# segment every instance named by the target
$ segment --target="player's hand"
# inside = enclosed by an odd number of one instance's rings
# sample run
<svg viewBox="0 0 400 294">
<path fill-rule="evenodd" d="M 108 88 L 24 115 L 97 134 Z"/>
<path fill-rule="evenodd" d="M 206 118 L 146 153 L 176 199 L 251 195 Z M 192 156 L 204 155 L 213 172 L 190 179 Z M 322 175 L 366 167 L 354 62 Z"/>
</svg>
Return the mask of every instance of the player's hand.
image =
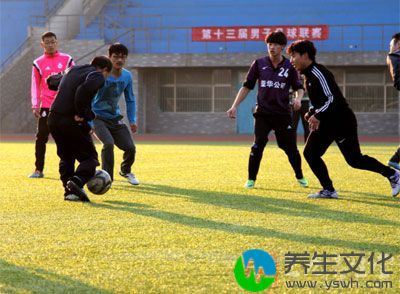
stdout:
<svg viewBox="0 0 400 294">
<path fill-rule="evenodd" d="M 40 109 L 38 108 L 33 108 L 32 111 L 33 115 L 37 118 L 40 118 Z"/>
<path fill-rule="evenodd" d="M 313 114 L 308 120 L 310 130 L 313 131 L 314 131 L 318 130 L 320 123 L 320 122 Z"/>
<path fill-rule="evenodd" d="M 227 112 L 228 117 L 234 119 L 236 118 L 236 111 L 237 111 L 236 107 L 232 106 Z"/>
<path fill-rule="evenodd" d="M 293 102 L 293 107 L 294 111 L 296 111 L 300 109 L 301 107 L 301 100 L 299 99 L 294 99 L 292 100 Z"/>
<path fill-rule="evenodd" d="M 132 133 L 136 133 L 137 131 L 137 124 L 133 123 L 132 124 L 131 122 L 130 127 Z"/>
<path fill-rule="evenodd" d="M 310 116 L 311 116 L 309 112 L 307 112 L 304 116 L 304 118 L 307 122 L 309 120 Z"/>
<path fill-rule="evenodd" d="M 82 118 L 77 115 L 76 116 L 75 114 L 74 119 L 76 122 L 80 122 L 84 121 L 84 118 Z"/>
</svg>

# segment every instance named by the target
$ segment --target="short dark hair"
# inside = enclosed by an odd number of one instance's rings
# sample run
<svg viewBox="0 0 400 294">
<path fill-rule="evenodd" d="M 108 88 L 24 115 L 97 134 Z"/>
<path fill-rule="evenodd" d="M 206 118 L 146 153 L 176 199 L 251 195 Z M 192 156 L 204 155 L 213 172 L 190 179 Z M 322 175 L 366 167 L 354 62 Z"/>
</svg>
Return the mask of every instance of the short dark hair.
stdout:
<svg viewBox="0 0 400 294">
<path fill-rule="evenodd" d="M 44 32 L 41 37 L 41 39 L 43 42 L 45 38 L 54 37 L 56 40 L 57 38 L 57 37 L 55 33 L 50 31 L 46 31 L 48 32 Z"/>
<path fill-rule="evenodd" d="M 307 52 L 309 58 L 313 61 L 315 61 L 315 57 L 317 52 L 317 50 L 312 42 L 308 40 L 298 40 L 294 42 L 293 42 L 286 50 L 289 55 L 290 55 L 295 52 L 300 53 L 298 54 L 302 55 Z"/>
<path fill-rule="evenodd" d="M 102 55 L 103 56 L 98 56 L 94 57 L 90 64 L 91 65 L 97 68 L 101 69 L 105 69 L 105 68 L 110 72 L 112 68 L 112 63 L 110 59 L 106 56 Z"/>
<path fill-rule="evenodd" d="M 270 43 L 275 43 L 281 45 L 286 46 L 287 42 L 287 40 L 286 36 L 283 32 L 279 31 L 277 32 L 273 32 L 267 35 L 265 39 L 265 41 L 267 44 Z"/>
<path fill-rule="evenodd" d="M 111 45 L 110 45 L 108 49 L 109 56 L 111 56 L 113 54 L 117 54 L 128 55 L 128 48 L 124 45 L 120 43 L 115 43 Z"/>
<path fill-rule="evenodd" d="M 395 34 L 392 36 L 392 40 L 393 38 L 397 44 L 398 41 L 400 41 L 400 32 Z"/>
</svg>

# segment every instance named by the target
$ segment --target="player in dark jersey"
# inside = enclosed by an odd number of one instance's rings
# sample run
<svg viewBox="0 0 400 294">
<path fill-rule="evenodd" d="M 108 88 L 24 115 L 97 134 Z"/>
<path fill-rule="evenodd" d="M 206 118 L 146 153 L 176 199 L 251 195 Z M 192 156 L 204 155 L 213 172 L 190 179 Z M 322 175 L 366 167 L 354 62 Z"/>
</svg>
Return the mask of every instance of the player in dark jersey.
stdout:
<svg viewBox="0 0 400 294">
<path fill-rule="evenodd" d="M 59 168 L 60 176 L 62 182 L 65 190 L 64 199 L 70 201 L 76 201 L 91 202 L 82 187 L 95 175 L 95 168 L 99 165 L 97 153 L 90 133 L 91 129 L 87 122 L 94 119 L 94 114 L 91 109 L 91 103 L 98 90 L 104 85 L 106 78 L 112 67 L 111 61 L 106 56 L 97 56 L 92 60 L 91 64 L 82 65 L 73 67 L 65 74 L 60 83 L 56 97 L 50 109 L 48 123 L 51 134 L 55 141 L 57 146 L 57 153 L 60 158 Z M 80 162 L 75 170 L 75 161 Z"/>
<path fill-rule="evenodd" d="M 392 36 L 390 43 L 390 50 L 387 57 L 387 62 L 389 69 L 390 75 L 394 83 L 393 86 L 400 92 L 400 33 L 397 33 Z M 388 165 L 399 170 L 400 170 L 400 145 L 397 150 L 389 160 Z"/>
<path fill-rule="evenodd" d="M 305 83 L 307 91 L 313 107 L 306 115 L 311 131 L 304 150 L 304 156 L 312 170 L 322 185 L 322 190 L 314 194 L 310 194 L 308 198 L 338 198 L 338 194 L 334 188 L 328 173 L 327 167 L 321 157 L 332 143 L 336 142 L 346 161 L 351 167 L 376 172 L 389 179 L 392 189 L 392 196 L 397 196 L 400 191 L 400 174 L 399 172 L 384 165 L 375 159 L 361 153 L 357 132 L 357 123 L 355 115 L 349 106 L 339 87 L 336 83 L 333 74 L 326 68 L 322 65 L 315 62 L 316 49 L 313 43 L 306 40 L 293 42 L 289 47 L 287 51 L 291 57 L 291 62 L 306 78 Z"/>
<path fill-rule="evenodd" d="M 255 119 L 255 141 L 251 149 L 248 166 L 248 179 L 245 184 L 245 188 L 253 188 L 255 183 L 264 149 L 268 141 L 268 135 L 274 129 L 279 148 L 284 150 L 295 173 L 296 178 L 299 184 L 304 187 L 308 187 L 308 181 L 304 178 L 301 167 L 301 158 L 296 143 L 296 131 L 292 125 L 291 109 L 289 95 L 290 86 L 297 93 L 293 103 L 294 110 L 298 110 L 301 106 L 301 102 L 304 92 L 302 84 L 299 79 L 298 74 L 287 58 L 282 55 L 282 52 L 287 43 L 287 39 L 284 33 L 280 32 L 273 32 L 268 35 L 265 41 L 268 48 L 268 56 L 255 60 L 252 64 L 248 72 L 245 82 L 237 94 L 233 104 L 227 113 L 230 118 L 235 118 L 236 114 L 237 108 L 255 86 L 258 80 L 257 106 L 253 115 Z"/>
</svg>

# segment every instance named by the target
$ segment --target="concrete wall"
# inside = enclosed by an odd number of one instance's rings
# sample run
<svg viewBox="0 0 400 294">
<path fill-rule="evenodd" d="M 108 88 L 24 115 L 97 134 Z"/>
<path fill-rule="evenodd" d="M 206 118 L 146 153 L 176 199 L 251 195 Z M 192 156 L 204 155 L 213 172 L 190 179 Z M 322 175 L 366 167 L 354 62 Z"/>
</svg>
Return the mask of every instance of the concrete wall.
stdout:
<svg viewBox="0 0 400 294">
<path fill-rule="evenodd" d="M 139 105 L 145 108 L 140 110 L 142 114 L 142 121 L 144 121 L 144 125 L 142 125 L 140 130 L 146 133 L 177 134 L 234 134 L 236 129 L 235 122 L 232 120 L 228 119 L 225 113 L 178 113 L 162 112 L 159 107 L 158 102 L 158 84 L 156 71 L 148 70 L 139 73 L 143 75 L 143 84 L 139 86 L 142 90 L 139 95 L 145 95 L 146 102 Z"/>
<path fill-rule="evenodd" d="M 132 54 L 128 61 L 129 67 L 138 69 L 139 75 L 139 91 L 138 98 L 142 102 L 138 104 L 139 118 L 141 122 L 139 128 L 140 132 L 145 133 L 196 134 L 236 134 L 235 122 L 227 119 L 225 113 L 175 113 L 161 112 L 158 105 L 158 88 L 157 69 L 161 67 L 181 67 L 183 71 L 185 67 L 227 67 L 232 68 L 237 67 L 246 72 L 250 62 L 263 54 L 198 54 L 144 55 L 138 55 Z M 357 113 L 360 135 L 394 136 L 399 135 L 399 113 Z M 382 65 L 387 54 L 383 52 L 366 52 L 361 54 L 349 53 L 322 53 L 318 55 L 318 61 L 329 66 L 364 65 Z"/>
<path fill-rule="evenodd" d="M 264 55 L 266 51 L 266 47 L 264 44 L 258 53 L 217 54 L 130 54 L 127 63 L 131 67 L 140 68 L 163 67 L 234 67 L 238 66 L 248 68 L 252 61 Z M 364 66 L 385 65 L 387 52 L 383 51 L 378 51 L 376 52 L 360 52 L 362 53 L 348 52 L 337 53 L 329 52 L 330 53 L 322 52 L 317 54 L 317 61 L 327 66 Z"/>
<path fill-rule="evenodd" d="M 157 69 L 139 70 L 139 101 L 138 105 L 139 117 L 139 132 L 144 133 L 173 134 L 236 134 L 236 124 L 235 120 L 228 119 L 225 112 L 219 113 L 182 113 L 162 112 L 159 107 L 158 100 L 159 95 L 158 90 Z M 356 113 L 358 124 L 358 129 L 359 135 L 374 136 L 400 136 L 399 130 L 400 118 L 398 113 Z"/>
<path fill-rule="evenodd" d="M 32 48 L 29 48 L 14 62 L 12 67 L 7 72 L 7 74 L 2 75 L 0 79 L 0 133 L 21 133 L 34 132 L 36 127 L 36 123 L 31 111 L 30 89 L 31 83 L 31 76 L 32 62 L 34 58 L 34 53 Z"/>
<path fill-rule="evenodd" d="M 63 4 L 58 10 L 56 14 L 50 18 L 47 24 L 47 28 L 57 34 L 58 38 L 63 39 L 70 39 L 79 33 L 80 29 L 80 16 L 83 12 L 83 6 L 81 0 L 66 0 Z"/>
<path fill-rule="evenodd" d="M 377 136 L 399 136 L 399 143 L 400 141 L 400 117 L 399 113 L 356 113 L 358 124 L 358 132 L 360 135 Z"/>
</svg>

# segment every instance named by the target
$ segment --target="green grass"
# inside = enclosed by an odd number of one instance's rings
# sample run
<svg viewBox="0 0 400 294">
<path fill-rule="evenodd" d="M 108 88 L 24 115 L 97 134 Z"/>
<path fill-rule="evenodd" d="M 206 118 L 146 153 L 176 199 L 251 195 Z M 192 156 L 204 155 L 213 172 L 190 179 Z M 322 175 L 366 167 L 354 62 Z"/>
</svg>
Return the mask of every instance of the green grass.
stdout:
<svg viewBox="0 0 400 294">
<path fill-rule="evenodd" d="M 48 145 L 44 179 L 28 179 L 27 175 L 32 172 L 34 159 L 34 143 L 4 143 L 0 144 L 1 195 L 0 202 L 0 293 L 160 293 L 228 293 L 245 292 L 237 285 L 233 272 L 236 261 L 243 251 L 254 248 L 263 249 L 275 257 L 278 269 L 278 278 L 271 292 L 310 293 L 316 290 L 290 290 L 285 287 L 286 280 L 343 280 L 352 278 L 359 280 L 393 280 L 393 290 L 383 290 L 387 293 L 398 291 L 400 276 L 400 201 L 389 196 L 391 192 L 388 180 L 374 173 L 352 169 L 345 162 L 336 146 L 332 146 L 324 156 L 340 200 L 306 200 L 307 194 L 319 190 L 319 184 L 303 159 L 303 171 L 310 181 L 310 188 L 304 189 L 298 185 L 284 153 L 273 144 L 267 145 L 255 190 L 246 190 L 242 188 L 247 176 L 247 162 L 250 144 L 138 144 L 134 170 L 141 183 L 138 187 L 131 186 L 117 175 L 111 190 L 103 196 L 90 195 L 92 204 L 65 202 L 58 172 L 58 160 L 53 143 Z M 299 270 L 289 275 L 284 275 L 284 256 L 287 251 L 336 254 L 356 252 L 367 254 L 384 252 L 395 254 L 386 267 L 395 273 L 391 275 L 379 275 L 379 264 L 374 274 L 364 275 L 305 275 Z M 363 152 L 385 163 L 395 149 L 396 145 L 362 145 Z M 116 149 L 116 174 L 123 153 Z M 366 289 L 353 289 L 351 293 L 367 293 Z M 342 260 L 335 270 L 346 269 Z M 368 270 L 368 263 L 365 258 L 361 267 Z"/>
</svg>

